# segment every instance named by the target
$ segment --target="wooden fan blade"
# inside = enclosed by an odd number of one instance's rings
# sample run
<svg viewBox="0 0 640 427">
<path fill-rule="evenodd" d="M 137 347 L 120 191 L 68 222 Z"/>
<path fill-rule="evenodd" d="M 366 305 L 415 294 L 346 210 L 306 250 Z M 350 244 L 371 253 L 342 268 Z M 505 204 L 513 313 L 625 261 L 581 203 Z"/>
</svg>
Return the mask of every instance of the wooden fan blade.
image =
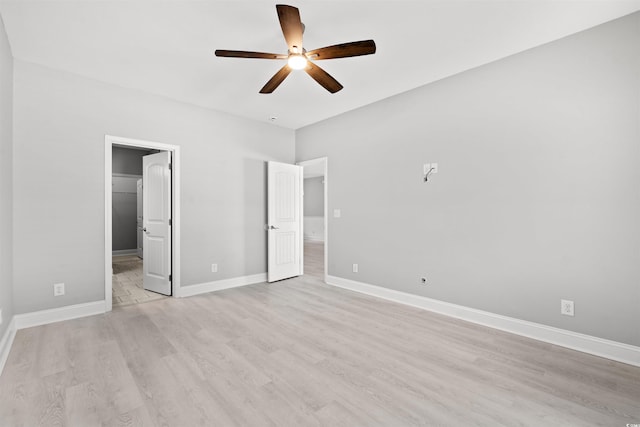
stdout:
<svg viewBox="0 0 640 427">
<path fill-rule="evenodd" d="M 341 84 L 325 71 L 323 69 L 309 61 L 308 66 L 304 69 L 310 76 L 331 93 L 337 92 L 343 88 Z"/>
<path fill-rule="evenodd" d="M 259 92 L 263 94 L 271 93 L 278 87 L 291 72 L 293 70 L 287 65 L 286 65 L 280 69 L 264 86 Z"/>
<path fill-rule="evenodd" d="M 366 40 L 362 41 L 359 41 L 324 47 L 307 52 L 306 56 L 310 59 L 318 60 L 349 57 L 373 54 L 376 52 L 376 46 L 374 40 Z"/>
<path fill-rule="evenodd" d="M 284 37 L 287 43 L 290 52 L 298 53 L 302 53 L 303 27 L 298 8 L 286 5 L 276 5 L 278 16 Z"/>
<path fill-rule="evenodd" d="M 269 59 L 287 59 L 287 55 L 278 54 L 270 53 L 256 52 L 246 51 L 224 50 L 216 50 L 215 55 L 219 57 L 225 57 L 246 58 Z"/>
</svg>

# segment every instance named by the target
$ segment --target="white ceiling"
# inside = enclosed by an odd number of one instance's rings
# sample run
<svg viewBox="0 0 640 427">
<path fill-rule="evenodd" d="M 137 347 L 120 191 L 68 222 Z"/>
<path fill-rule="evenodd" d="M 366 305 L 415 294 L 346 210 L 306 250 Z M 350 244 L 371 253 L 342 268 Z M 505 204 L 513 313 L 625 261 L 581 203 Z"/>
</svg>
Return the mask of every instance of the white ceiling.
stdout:
<svg viewBox="0 0 640 427">
<path fill-rule="evenodd" d="M 639 10 L 640 0 L 560 0 L 338 1 L 288 1 L 299 8 L 306 27 L 303 44 L 307 50 L 339 43 L 373 38 L 377 45 L 377 54 L 369 56 L 322 61 L 317 63 L 344 85 L 344 90 L 331 95 L 303 72 L 293 72 L 273 94 L 263 96 L 257 92 L 284 63 L 271 60 L 216 58 L 213 53 L 215 49 L 247 50 L 286 53 L 286 46 L 279 26 L 274 2 L 256 1 L 129 0 L 125 1 L 86 0 L 66 1 L 0 0 L 0 11 L 15 58 L 74 73 L 102 81 L 265 122 L 277 115 L 276 125 L 296 129 L 408 90 L 548 42 Z"/>
</svg>

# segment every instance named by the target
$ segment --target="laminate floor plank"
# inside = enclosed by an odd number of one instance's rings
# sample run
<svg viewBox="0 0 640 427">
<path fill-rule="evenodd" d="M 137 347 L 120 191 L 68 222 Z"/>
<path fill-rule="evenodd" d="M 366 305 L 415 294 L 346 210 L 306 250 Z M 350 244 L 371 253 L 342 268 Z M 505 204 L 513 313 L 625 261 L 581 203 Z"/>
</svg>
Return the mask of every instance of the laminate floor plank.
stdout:
<svg viewBox="0 0 640 427">
<path fill-rule="evenodd" d="M 308 275 L 270 284 L 259 284 L 181 299 L 170 298 L 119 308 L 107 314 L 19 330 L 0 380 L 0 427 L 69 426 L 383 426 L 437 425 L 536 426 L 613 426 L 640 423 L 640 368 L 624 364 L 322 284 L 322 245 L 313 241 L 315 254 L 306 257 Z"/>
<path fill-rule="evenodd" d="M 198 368 L 189 354 L 181 353 L 176 353 L 164 358 L 165 363 L 173 378 L 181 384 L 181 398 L 185 401 L 182 406 L 181 412 L 187 409 L 197 416 L 198 424 L 203 426 L 220 425 L 234 425 L 232 420 L 225 408 L 222 399 L 217 395 L 211 393 L 211 389 L 207 383 L 206 378 Z M 181 423 L 185 421 L 179 418 L 176 422 Z"/>
<path fill-rule="evenodd" d="M 99 410 L 96 406 L 96 400 L 99 400 L 96 390 L 92 383 L 83 383 L 68 387 L 65 389 L 65 401 L 68 402 L 66 408 L 66 422 L 72 425 L 91 427 L 102 427 L 102 422 L 100 416 Z"/>
<path fill-rule="evenodd" d="M 156 425 L 151 418 L 146 409 L 147 408 L 143 406 L 128 412 L 116 415 L 102 422 L 102 427 L 152 427 Z"/>
<path fill-rule="evenodd" d="M 317 277 L 322 279 L 324 275 L 324 242 L 320 241 L 316 241 L 304 240 L 304 273 L 305 275 Z"/>
<path fill-rule="evenodd" d="M 265 412 L 270 419 L 278 420 L 278 425 L 295 426 L 322 426 L 321 422 L 317 417 L 315 413 L 304 401 L 300 399 L 295 389 L 293 389 L 287 384 L 272 381 L 262 386 L 260 390 L 265 406 Z"/>
<path fill-rule="evenodd" d="M 491 341 L 479 340 L 475 343 L 480 347 L 484 347 L 489 350 L 496 346 L 499 349 L 506 348 L 507 343 L 503 343 L 501 346 L 487 345 L 484 344 Z M 633 398 L 638 395 L 631 394 L 626 398 L 621 399 L 623 404 L 626 400 L 629 404 L 628 409 L 633 409 L 634 403 Z M 594 393 L 594 395 L 602 396 L 602 390 L 596 389 L 591 389 L 590 392 Z M 587 400 L 579 396 L 575 396 L 576 400 L 587 401 Z M 589 388 L 588 383 L 587 385 L 583 384 L 581 389 Z M 613 399 L 608 403 L 613 403 L 613 401 L 620 398 L 613 397 Z M 594 380 L 594 376 L 590 376 L 590 381 Z M 538 369 L 538 374 L 544 371 Z M 470 338 L 467 335 L 467 344 Z M 611 384 L 611 381 L 607 381 L 607 383 Z M 633 387 L 634 391 L 637 387 Z M 595 407 L 598 405 L 591 405 Z M 606 395 L 604 400 L 606 401 Z M 627 415 L 630 412 L 626 412 Z"/>
</svg>

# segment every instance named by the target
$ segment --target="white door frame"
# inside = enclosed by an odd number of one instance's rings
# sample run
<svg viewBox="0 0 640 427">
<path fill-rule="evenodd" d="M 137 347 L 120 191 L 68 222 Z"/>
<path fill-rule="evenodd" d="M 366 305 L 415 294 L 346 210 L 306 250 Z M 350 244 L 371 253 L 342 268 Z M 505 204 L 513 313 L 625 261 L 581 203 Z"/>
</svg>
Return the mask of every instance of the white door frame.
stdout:
<svg viewBox="0 0 640 427">
<path fill-rule="evenodd" d="M 112 311 L 112 178 L 112 145 L 119 145 L 167 151 L 172 152 L 172 273 L 172 296 L 180 296 L 181 287 L 180 258 L 180 147 L 176 145 L 105 135 L 105 266 L 105 311 Z"/>
<path fill-rule="evenodd" d="M 329 182 L 328 171 L 328 158 L 326 157 L 297 162 L 296 164 L 303 167 L 307 167 L 322 164 L 324 176 L 324 280 L 325 284 L 327 282 L 328 274 L 329 239 L 328 227 L 329 227 L 328 215 L 329 211 L 328 204 L 328 187 Z"/>
</svg>

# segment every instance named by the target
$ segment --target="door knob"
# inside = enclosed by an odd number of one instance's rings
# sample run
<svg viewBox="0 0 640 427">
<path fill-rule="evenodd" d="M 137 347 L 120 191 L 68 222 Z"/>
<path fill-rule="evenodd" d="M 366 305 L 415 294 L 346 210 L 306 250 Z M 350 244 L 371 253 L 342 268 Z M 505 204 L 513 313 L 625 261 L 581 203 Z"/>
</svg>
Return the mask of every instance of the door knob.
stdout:
<svg viewBox="0 0 640 427">
<path fill-rule="evenodd" d="M 269 228 L 270 229 L 272 230 L 279 229 L 279 228 L 272 225 L 270 225 Z"/>
</svg>

